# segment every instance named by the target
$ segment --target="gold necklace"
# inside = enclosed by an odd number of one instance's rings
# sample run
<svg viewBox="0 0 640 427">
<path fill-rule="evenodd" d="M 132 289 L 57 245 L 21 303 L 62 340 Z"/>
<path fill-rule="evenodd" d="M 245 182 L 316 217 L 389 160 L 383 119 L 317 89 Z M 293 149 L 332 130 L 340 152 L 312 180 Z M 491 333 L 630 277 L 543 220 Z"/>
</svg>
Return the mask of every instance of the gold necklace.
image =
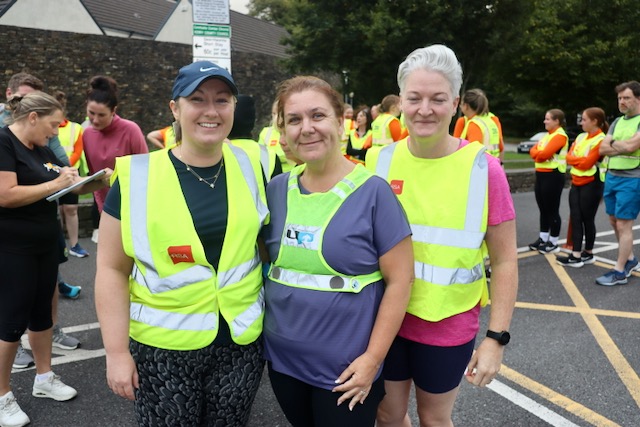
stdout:
<svg viewBox="0 0 640 427">
<path fill-rule="evenodd" d="M 212 189 L 214 189 L 217 181 L 219 177 L 224 166 L 224 158 L 222 157 L 218 170 L 214 176 L 206 179 L 202 177 L 196 172 L 192 168 L 190 165 L 185 162 L 182 158 L 182 150 L 180 145 L 180 154 L 179 158 L 183 163 L 188 171 L 198 179 L 198 181 L 203 182 L 208 185 Z M 213 182 L 209 182 L 208 179 L 212 179 L 213 177 Z"/>
</svg>

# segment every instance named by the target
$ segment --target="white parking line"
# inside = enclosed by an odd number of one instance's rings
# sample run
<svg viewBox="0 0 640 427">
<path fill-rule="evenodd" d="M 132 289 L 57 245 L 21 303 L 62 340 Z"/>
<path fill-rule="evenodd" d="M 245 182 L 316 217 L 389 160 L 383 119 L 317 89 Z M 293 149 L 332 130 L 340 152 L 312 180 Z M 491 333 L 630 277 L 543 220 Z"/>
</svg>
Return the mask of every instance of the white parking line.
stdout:
<svg viewBox="0 0 640 427">
<path fill-rule="evenodd" d="M 487 387 L 488 388 L 537 417 L 555 427 L 579 427 L 578 425 L 561 416 L 557 413 L 527 397 L 497 380 L 493 380 Z"/>
</svg>

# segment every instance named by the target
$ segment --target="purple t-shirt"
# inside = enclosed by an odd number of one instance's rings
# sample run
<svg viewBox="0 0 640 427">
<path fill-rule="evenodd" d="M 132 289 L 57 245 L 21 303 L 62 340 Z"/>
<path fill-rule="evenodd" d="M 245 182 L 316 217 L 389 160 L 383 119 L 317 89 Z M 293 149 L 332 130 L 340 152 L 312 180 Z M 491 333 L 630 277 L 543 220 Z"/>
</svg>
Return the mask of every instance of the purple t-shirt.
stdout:
<svg viewBox="0 0 640 427">
<path fill-rule="evenodd" d="M 317 387 L 330 390 L 335 386 L 335 381 L 345 368 L 366 350 L 384 291 L 384 282 L 380 281 L 368 285 L 359 293 L 317 291 L 287 286 L 267 279 L 265 285 L 266 308 L 264 326 L 265 358 L 272 363 L 273 369 Z M 324 234 L 322 253 L 329 266 L 345 275 L 371 274 L 379 269 L 379 258 L 412 233 L 403 210 L 387 183 L 374 175 L 347 198 L 330 221 Z M 271 223 L 263 229 L 263 236 L 271 259 L 275 260 L 278 255 L 287 212 L 287 186 L 289 173 L 276 176 L 268 185 L 267 198 L 271 215 Z M 308 194 L 306 190 L 301 187 L 301 193 Z"/>
</svg>

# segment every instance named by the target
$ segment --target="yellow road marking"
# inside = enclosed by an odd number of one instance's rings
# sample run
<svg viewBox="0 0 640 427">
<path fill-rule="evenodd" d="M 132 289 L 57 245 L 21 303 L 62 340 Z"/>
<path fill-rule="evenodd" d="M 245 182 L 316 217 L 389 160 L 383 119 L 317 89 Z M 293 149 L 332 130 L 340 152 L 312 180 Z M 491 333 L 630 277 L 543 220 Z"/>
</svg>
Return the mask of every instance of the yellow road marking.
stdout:
<svg viewBox="0 0 640 427">
<path fill-rule="evenodd" d="M 499 372 L 500 375 L 525 388 L 537 395 L 592 424 L 601 427 L 615 427 L 620 425 L 561 394 L 509 368 L 503 364 Z"/>
<path fill-rule="evenodd" d="M 640 408 L 640 379 L 636 373 L 627 361 L 617 346 L 592 310 L 583 296 L 580 292 L 575 284 L 563 268 L 556 264 L 554 255 L 548 254 L 545 257 L 573 302 L 575 306 L 586 311 L 580 313 L 604 353 L 611 363 L 613 367 L 635 401 Z"/>
<path fill-rule="evenodd" d="M 521 308 L 546 311 L 561 312 L 587 314 L 594 314 L 600 316 L 606 316 L 622 318 L 636 319 L 640 319 L 640 313 L 634 312 L 628 312 L 611 310 L 601 309 L 596 309 L 589 307 L 583 307 L 567 306 L 535 303 L 523 302 L 516 302 L 516 307 Z"/>
</svg>

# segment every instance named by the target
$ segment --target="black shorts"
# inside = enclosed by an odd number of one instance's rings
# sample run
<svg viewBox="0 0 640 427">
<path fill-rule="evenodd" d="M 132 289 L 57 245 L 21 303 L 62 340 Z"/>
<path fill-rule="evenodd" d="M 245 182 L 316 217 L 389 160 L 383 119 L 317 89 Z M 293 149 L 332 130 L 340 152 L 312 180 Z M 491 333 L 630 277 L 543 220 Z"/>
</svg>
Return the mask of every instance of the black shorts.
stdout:
<svg viewBox="0 0 640 427">
<path fill-rule="evenodd" d="M 0 271 L 2 271 L 2 278 L 0 282 L 0 340 L 8 342 L 17 342 L 28 327 L 31 331 L 38 332 L 52 328 L 52 298 L 57 281 L 58 263 L 58 251 L 53 248 L 45 253 L 33 254 L 17 254 L 0 252 Z"/>
<path fill-rule="evenodd" d="M 447 347 L 433 346 L 419 343 L 400 337 L 396 337 L 386 357 L 383 370 L 385 380 L 392 381 L 404 381 L 412 378 L 417 387 L 429 393 L 444 393 L 455 389 L 460 383 L 472 355 L 475 343 L 475 338 L 467 343 L 459 346 Z"/>
<path fill-rule="evenodd" d="M 79 195 L 72 193 L 67 193 L 59 198 L 59 205 L 77 205 L 79 201 Z"/>
</svg>

